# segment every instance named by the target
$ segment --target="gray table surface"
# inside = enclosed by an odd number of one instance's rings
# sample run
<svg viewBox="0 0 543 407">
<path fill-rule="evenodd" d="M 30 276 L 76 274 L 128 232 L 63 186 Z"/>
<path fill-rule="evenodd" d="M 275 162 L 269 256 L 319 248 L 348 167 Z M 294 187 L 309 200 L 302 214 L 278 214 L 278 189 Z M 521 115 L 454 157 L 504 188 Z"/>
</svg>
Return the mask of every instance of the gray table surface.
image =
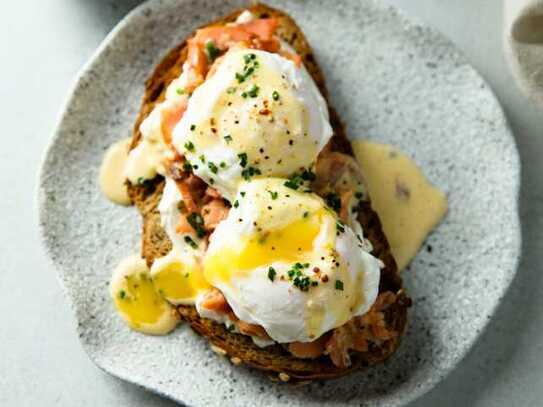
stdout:
<svg viewBox="0 0 543 407">
<path fill-rule="evenodd" d="M 47 264 L 40 248 L 35 207 L 35 193 L 38 167 L 62 104 L 77 72 L 109 31 L 139 0 L 34 0 L 4 2 L 0 20 L 0 121 L 3 125 L 0 148 L 0 214 L 0 406 L 173 406 L 173 403 L 106 375 L 91 363 L 79 345 L 72 317 L 54 272 Z M 534 406 L 543 404 L 543 276 L 540 258 L 543 247 L 543 113 L 521 95 L 516 87 L 505 63 L 502 51 L 502 2 L 498 0 L 386 0 L 414 16 L 435 26 L 453 40 L 488 81 L 502 104 L 515 134 L 522 161 L 521 215 L 523 227 L 523 255 L 517 276 L 488 328 L 471 352 L 449 377 L 423 398 L 415 402 L 414 406 Z"/>
</svg>

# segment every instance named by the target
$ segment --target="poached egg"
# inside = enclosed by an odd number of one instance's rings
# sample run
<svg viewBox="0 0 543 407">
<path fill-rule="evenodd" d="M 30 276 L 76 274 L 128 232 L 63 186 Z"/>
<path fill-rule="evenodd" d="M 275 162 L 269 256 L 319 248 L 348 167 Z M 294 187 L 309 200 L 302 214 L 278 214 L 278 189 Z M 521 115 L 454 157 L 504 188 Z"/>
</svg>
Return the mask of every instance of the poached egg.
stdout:
<svg viewBox="0 0 543 407">
<path fill-rule="evenodd" d="M 350 227 L 339 222 L 334 212 L 315 194 L 291 189 L 285 185 L 286 180 L 278 178 L 264 178 L 242 183 L 228 217 L 220 223 L 210 238 L 209 246 L 203 264 L 204 276 L 207 282 L 221 291 L 237 317 L 246 322 L 262 326 L 273 340 L 281 343 L 313 341 L 326 332 L 345 323 L 353 317 L 366 313 L 377 298 L 380 274 L 380 261 L 365 250 L 366 246 L 355 234 Z"/>
<path fill-rule="evenodd" d="M 190 163 L 195 174 L 213 186 L 227 199 L 232 202 L 241 182 L 257 177 L 288 177 L 304 168 L 312 168 L 319 153 L 332 135 L 327 106 L 315 83 L 303 65 L 298 66 L 292 61 L 278 54 L 258 50 L 234 47 L 216 61 L 206 81 L 196 89 L 189 99 L 187 109 L 173 131 L 173 145 Z"/>
</svg>

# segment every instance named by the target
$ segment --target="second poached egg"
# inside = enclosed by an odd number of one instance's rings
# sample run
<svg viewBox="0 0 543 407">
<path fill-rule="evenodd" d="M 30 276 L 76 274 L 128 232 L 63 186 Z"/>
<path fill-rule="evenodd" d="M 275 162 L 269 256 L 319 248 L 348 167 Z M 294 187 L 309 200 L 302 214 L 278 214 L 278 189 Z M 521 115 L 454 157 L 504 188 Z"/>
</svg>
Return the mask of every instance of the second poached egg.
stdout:
<svg viewBox="0 0 543 407">
<path fill-rule="evenodd" d="M 347 322 L 353 317 L 367 312 L 377 297 L 380 273 L 380 261 L 364 250 L 365 246 L 357 237 L 350 227 L 339 222 L 336 215 L 317 194 L 292 190 L 285 185 L 285 179 L 270 178 L 254 180 L 240 185 L 240 190 L 227 217 L 212 234 L 204 262 L 204 275 L 209 284 L 221 290 L 236 316 L 246 322 L 262 326 L 273 340 L 281 343 L 313 341 L 326 332 Z"/>
</svg>

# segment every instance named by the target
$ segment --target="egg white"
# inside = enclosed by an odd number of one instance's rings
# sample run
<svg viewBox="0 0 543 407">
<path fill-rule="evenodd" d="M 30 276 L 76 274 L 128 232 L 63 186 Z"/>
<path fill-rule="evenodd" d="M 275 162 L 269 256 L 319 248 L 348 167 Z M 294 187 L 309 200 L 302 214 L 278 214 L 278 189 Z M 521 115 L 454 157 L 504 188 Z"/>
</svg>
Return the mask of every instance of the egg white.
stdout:
<svg viewBox="0 0 543 407">
<path fill-rule="evenodd" d="M 211 237 L 206 261 L 214 256 L 222 256 L 229 250 L 237 250 L 239 243 L 262 232 L 261 226 L 267 231 L 284 227 L 302 218 L 306 212 L 313 214 L 326 211 L 327 215 L 323 216 L 318 234 L 309 255 L 311 266 L 303 272 L 311 276 L 311 269 L 316 266 L 329 277 L 329 281 L 303 291 L 293 286 L 292 281 L 278 278 L 287 274 L 293 263 L 279 260 L 264 264 L 225 280 L 208 271 L 204 262 L 204 273 L 209 283 L 221 290 L 236 316 L 243 321 L 262 326 L 273 340 L 282 343 L 298 341 L 311 342 L 329 330 L 342 325 L 353 317 L 367 312 L 377 297 L 380 274 L 380 261 L 367 252 L 351 228 L 345 225 L 343 234 L 337 232 L 336 217 L 328 212 L 322 200 L 314 194 L 295 191 L 284 186 L 284 179 L 257 179 L 241 185 L 236 199 L 238 206 L 232 208 L 227 218 L 221 222 Z M 330 267 L 330 251 L 335 252 L 343 265 L 339 268 Z M 353 309 L 348 309 L 345 296 L 359 296 L 360 300 Z M 269 276 L 269 267 L 273 267 L 277 274 L 273 282 Z M 341 291 L 336 287 L 336 279 L 345 285 Z M 277 198 L 273 200 L 270 191 L 277 192 Z"/>
</svg>

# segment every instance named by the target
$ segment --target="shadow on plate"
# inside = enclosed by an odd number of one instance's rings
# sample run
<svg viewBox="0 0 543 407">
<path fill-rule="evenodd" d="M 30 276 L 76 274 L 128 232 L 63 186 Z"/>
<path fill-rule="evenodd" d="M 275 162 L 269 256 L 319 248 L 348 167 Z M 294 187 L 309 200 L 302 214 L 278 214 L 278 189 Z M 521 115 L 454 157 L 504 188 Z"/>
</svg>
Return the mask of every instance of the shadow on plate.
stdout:
<svg viewBox="0 0 543 407">
<path fill-rule="evenodd" d="M 105 33 L 109 32 L 121 19 L 133 9 L 145 1 L 146 0 L 77 0 L 76 2 L 79 6 L 87 11 L 89 22 L 97 27 Z"/>
</svg>

